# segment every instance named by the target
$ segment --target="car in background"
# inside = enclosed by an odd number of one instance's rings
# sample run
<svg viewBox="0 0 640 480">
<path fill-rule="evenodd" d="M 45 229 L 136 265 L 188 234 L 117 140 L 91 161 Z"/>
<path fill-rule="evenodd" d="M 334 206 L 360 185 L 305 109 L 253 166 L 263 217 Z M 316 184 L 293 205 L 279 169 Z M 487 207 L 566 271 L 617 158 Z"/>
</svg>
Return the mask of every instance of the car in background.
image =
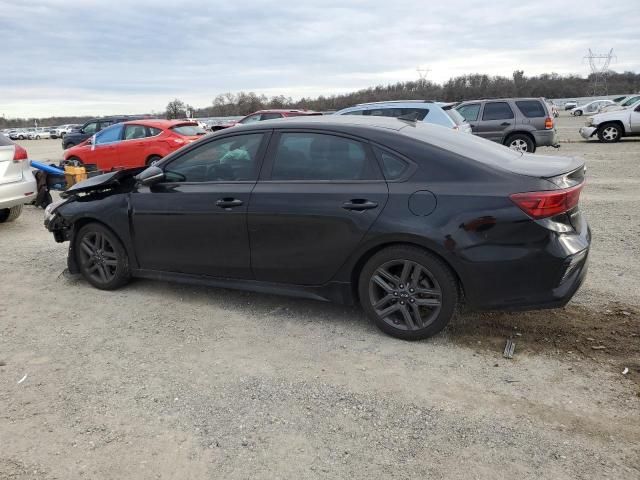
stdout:
<svg viewBox="0 0 640 480">
<path fill-rule="evenodd" d="M 62 138 L 68 133 L 74 130 L 77 130 L 82 127 L 82 125 L 76 124 L 65 124 L 55 128 L 51 133 L 51 138 Z"/>
<path fill-rule="evenodd" d="M 385 117 L 400 118 L 417 122 L 423 122 L 438 125 L 456 130 L 460 130 L 460 126 L 452 116 L 445 111 L 443 107 L 449 104 L 427 100 L 395 100 L 391 101 L 372 102 L 359 104 L 355 106 L 342 109 L 332 115 L 378 116 Z"/>
<path fill-rule="evenodd" d="M 571 110 L 570 113 L 575 116 L 579 116 L 597 113 L 600 108 L 611 105 L 617 105 L 612 100 L 604 99 L 598 99 L 576 107 Z"/>
<path fill-rule="evenodd" d="M 558 146 L 556 130 L 553 117 L 545 101 L 541 98 L 506 98 L 504 99 L 491 99 L 468 101 L 463 102 L 456 107 L 457 111 L 468 121 L 475 135 L 500 143 L 514 150 L 532 153 L 540 146 Z"/>
<path fill-rule="evenodd" d="M 617 101 L 615 105 L 607 105 L 600 107 L 598 113 L 602 113 L 612 111 L 620 110 L 631 106 L 640 100 L 640 95 L 632 95 L 624 97 L 619 103 Z"/>
<path fill-rule="evenodd" d="M 78 145 L 95 134 L 112 125 L 125 121 L 137 119 L 139 117 L 125 116 L 112 116 L 93 119 L 87 122 L 78 129 L 74 129 L 66 133 L 62 139 L 62 145 L 65 150 L 74 146 Z"/>
<path fill-rule="evenodd" d="M 58 242 L 69 241 L 68 267 L 96 288 L 111 290 L 124 286 L 131 277 L 153 278 L 359 304 L 381 330 L 400 339 L 414 340 L 431 336 L 444 329 L 463 301 L 471 308 L 516 309 L 561 307 L 567 303 L 585 279 L 591 234 L 578 204 L 585 177 L 584 160 L 554 156 L 533 157 L 441 126 L 390 118 L 334 115 L 252 123 L 217 132 L 172 154 L 149 168 L 113 172 L 80 182 L 63 193 L 64 202 L 50 205 L 45 213 L 45 226 Z"/>
<path fill-rule="evenodd" d="M 223 125 L 223 128 L 239 125 L 244 125 L 261 121 L 303 116 L 317 116 L 322 115 L 322 113 L 308 110 L 292 109 L 266 109 L 264 110 L 257 111 L 242 118 L 236 121 L 231 121 Z"/>
<path fill-rule="evenodd" d="M 28 129 L 22 128 L 23 129 L 18 129 L 14 131 L 14 132 L 10 134 L 10 139 L 13 140 L 25 140 L 29 138 L 29 134 L 35 130 L 32 128 Z"/>
<path fill-rule="evenodd" d="M 640 99 L 630 106 L 617 110 L 597 114 L 588 118 L 585 126 L 582 127 L 579 132 L 583 138 L 589 139 L 596 135 L 601 142 L 608 143 L 618 142 L 621 138 L 629 136 L 640 136 Z"/>
<path fill-rule="evenodd" d="M 564 111 L 571 110 L 579 105 L 578 104 L 577 101 L 568 101 L 564 103 Z"/>
<path fill-rule="evenodd" d="M 79 145 L 67 149 L 63 155 L 65 162 L 78 165 L 95 165 L 98 170 L 105 171 L 149 165 L 159 160 L 168 154 L 200 138 L 207 133 L 195 122 L 179 120 L 146 119 L 121 122 L 102 130 Z"/>
<path fill-rule="evenodd" d="M 31 140 L 50 139 L 51 137 L 50 128 L 46 127 L 41 127 L 43 128 L 37 128 L 32 131 L 28 133 L 28 139 Z"/>
<path fill-rule="evenodd" d="M 437 102 L 438 104 L 447 114 L 456 125 L 454 128 L 464 133 L 472 134 L 472 129 L 470 125 L 466 120 L 455 108 L 460 102 Z"/>
<path fill-rule="evenodd" d="M 29 203 L 34 200 L 37 194 L 36 180 L 31 170 L 27 152 L 22 146 L 16 144 L 5 136 L 0 133 L 0 223 L 13 221 L 20 216 L 24 204 Z"/>
</svg>

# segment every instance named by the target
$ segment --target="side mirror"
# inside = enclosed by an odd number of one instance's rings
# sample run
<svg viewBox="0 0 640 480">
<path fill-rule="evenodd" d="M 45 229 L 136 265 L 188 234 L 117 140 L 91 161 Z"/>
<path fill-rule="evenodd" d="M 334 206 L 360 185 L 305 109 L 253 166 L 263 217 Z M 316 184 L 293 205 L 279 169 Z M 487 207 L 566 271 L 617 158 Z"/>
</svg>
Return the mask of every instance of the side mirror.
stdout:
<svg viewBox="0 0 640 480">
<path fill-rule="evenodd" d="M 146 169 L 136 176 L 136 180 L 142 185 L 147 186 L 151 186 L 163 180 L 165 177 L 164 171 L 160 168 L 156 166 L 151 166 Z"/>
</svg>

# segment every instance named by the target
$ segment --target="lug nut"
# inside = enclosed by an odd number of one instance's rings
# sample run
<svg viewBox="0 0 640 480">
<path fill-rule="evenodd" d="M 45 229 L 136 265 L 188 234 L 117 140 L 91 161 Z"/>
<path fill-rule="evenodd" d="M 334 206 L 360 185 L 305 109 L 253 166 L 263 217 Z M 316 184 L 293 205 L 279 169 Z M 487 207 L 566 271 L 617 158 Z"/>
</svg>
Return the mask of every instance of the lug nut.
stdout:
<svg viewBox="0 0 640 480">
<path fill-rule="evenodd" d="M 412 288 L 409 290 L 412 294 L 414 291 L 414 289 Z"/>
<path fill-rule="evenodd" d="M 399 288 L 404 288 L 404 286 L 405 285 L 401 284 L 400 283 Z"/>
</svg>

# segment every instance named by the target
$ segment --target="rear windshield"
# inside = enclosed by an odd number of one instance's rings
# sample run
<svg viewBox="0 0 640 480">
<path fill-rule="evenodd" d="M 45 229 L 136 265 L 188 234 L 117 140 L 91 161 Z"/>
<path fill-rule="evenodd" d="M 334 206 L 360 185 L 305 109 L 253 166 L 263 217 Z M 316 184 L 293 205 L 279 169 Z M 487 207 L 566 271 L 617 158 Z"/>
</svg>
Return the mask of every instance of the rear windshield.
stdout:
<svg viewBox="0 0 640 480">
<path fill-rule="evenodd" d="M 13 142 L 9 139 L 3 134 L 0 133 L 0 146 L 6 146 L 13 145 Z"/>
<path fill-rule="evenodd" d="M 172 127 L 171 126 L 171 130 L 181 135 L 186 136 L 193 136 L 202 135 L 206 134 L 206 131 L 196 124 L 183 124 Z"/>
<path fill-rule="evenodd" d="M 516 104 L 521 112 L 527 117 L 529 118 L 546 117 L 546 112 L 543 106 L 540 101 L 534 100 L 522 100 L 520 101 L 516 101 Z"/>
</svg>

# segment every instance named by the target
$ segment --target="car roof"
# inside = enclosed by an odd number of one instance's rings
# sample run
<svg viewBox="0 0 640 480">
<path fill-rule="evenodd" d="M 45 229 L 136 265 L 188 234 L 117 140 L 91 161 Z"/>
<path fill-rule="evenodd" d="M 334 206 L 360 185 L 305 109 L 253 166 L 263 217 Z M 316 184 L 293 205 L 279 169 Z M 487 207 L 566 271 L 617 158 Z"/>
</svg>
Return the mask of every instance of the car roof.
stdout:
<svg viewBox="0 0 640 480">
<path fill-rule="evenodd" d="M 131 120 L 120 123 L 127 125 L 131 124 L 148 126 L 167 129 L 179 125 L 197 125 L 197 122 L 192 120 L 176 120 L 154 119 L 140 119 L 138 120 Z"/>
<path fill-rule="evenodd" d="M 412 122 L 404 121 L 389 117 L 364 117 L 352 116 L 323 115 L 319 116 L 304 116 L 290 117 L 285 120 L 281 119 L 269 120 L 247 124 L 241 124 L 235 127 L 233 131 L 246 130 L 259 130 L 272 127 L 285 128 L 317 128 L 330 130 L 337 127 L 351 126 L 360 127 L 368 127 L 376 129 L 385 129 L 398 131 Z"/>
</svg>

